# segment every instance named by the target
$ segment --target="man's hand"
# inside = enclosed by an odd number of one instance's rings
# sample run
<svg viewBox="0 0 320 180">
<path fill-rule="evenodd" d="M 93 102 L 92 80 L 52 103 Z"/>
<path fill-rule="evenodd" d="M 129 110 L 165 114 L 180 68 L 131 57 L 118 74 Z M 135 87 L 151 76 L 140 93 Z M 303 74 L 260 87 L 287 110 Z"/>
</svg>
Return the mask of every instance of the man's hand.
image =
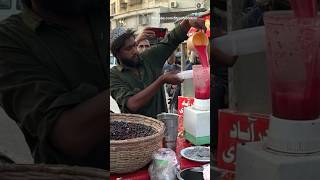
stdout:
<svg viewBox="0 0 320 180">
<path fill-rule="evenodd" d="M 149 102 L 159 90 L 162 86 L 164 83 L 173 84 L 178 84 L 184 81 L 178 77 L 175 72 L 168 72 L 170 73 L 166 73 L 157 78 L 154 82 L 147 87 L 136 94 L 130 97 L 129 98 L 126 105 L 128 109 L 129 109 L 131 113 L 137 113 L 142 107 L 146 106 Z"/>
<path fill-rule="evenodd" d="M 202 29 L 206 31 L 206 29 L 205 22 L 203 18 L 197 18 L 193 17 L 195 18 L 190 18 L 189 21 L 190 26 L 193 27 L 200 29 Z"/>
<path fill-rule="evenodd" d="M 155 36 L 155 32 L 149 29 L 150 28 L 145 28 L 142 33 L 137 36 L 135 40 L 137 44 L 141 41 L 142 41 L 149 38 L 154 38 Z"/>
<path fill-rule="evenodd" d="M 184 20 L 180 23 L 181 27 L 182 25 L 188 32 L 190 28 L 193 27 L 194 27 L 198 29 L 202 29 L 206 31 L 205 22 L 203 18 L 195 17 L 191 17 L 189 18 Z"/>
<path fill-rule="evenodd" d="M 179 84 L 183 82 L 183 79 L 179 78 L 175 72 L 170 72 L 166 73 L 161 76 L 163 84 L 164 83 L 175 85 Z"/>
</svg>

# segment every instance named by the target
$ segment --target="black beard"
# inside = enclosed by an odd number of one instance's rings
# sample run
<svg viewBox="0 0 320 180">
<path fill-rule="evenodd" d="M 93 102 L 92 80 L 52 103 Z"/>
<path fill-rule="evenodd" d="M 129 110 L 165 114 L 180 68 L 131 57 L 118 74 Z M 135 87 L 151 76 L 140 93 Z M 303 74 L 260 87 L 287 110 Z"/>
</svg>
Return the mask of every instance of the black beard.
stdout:
<svg viewBox="0 0 320 180">
<path fill-rule="evenodd" d="M 123 59 L 122 58 L 121 63 L 128 67 L 130 67 L 134 68 L 138 66 L 138 62 L 133 61 L 128 59 Z"/>
<path fill-rule="evenodd" d="M 49 11 L 53 13 L 58 15 L 69 16 L 74 16 L 85 15 L 92 11 L 97 7 L 99 0 L 38 0 L 38 2 L 44 9 Z"/>
</svg>

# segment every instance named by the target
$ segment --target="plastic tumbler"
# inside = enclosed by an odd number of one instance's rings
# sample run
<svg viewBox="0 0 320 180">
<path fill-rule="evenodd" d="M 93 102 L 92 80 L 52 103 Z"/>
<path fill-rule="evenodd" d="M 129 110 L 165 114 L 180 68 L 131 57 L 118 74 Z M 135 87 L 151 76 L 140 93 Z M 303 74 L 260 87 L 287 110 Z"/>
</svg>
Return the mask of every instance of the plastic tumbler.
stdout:
<svg viewBox="0 0 320 180">
<path fill-rule="evenodd" d="M 195 98 L 200 99 L 210 99 L 210 67 L 204 67 L 201 65 L 194 65 L 192 66 L 193 70 L 193 81 L 195 94 Z"/>
<path fill-rule="evenodd" d="M 272 107 L 273 115 L 279 118 L 294 120 L 311 120 L 319 117 L 320 103 L 320 53 L 320 18 L 296 18 L 291 11 L 278 11 L 276 12 L 269 12 L 265 13 L 264 20 L 266 30 L 267 54 L 268 65 L 271 85 Z"/>
<path fill-rule="evenodd" d="M 163 143 L 165 148 L 169 148 L 173 150 L 174 152 L 176 149 L 176 141 L 178 133 L 178 115 L 173 113 L 162 113 L 157 115 L 157 119 L 161 121 L 165 124 L 165 134 L 164 141 Z"/>
</svg>

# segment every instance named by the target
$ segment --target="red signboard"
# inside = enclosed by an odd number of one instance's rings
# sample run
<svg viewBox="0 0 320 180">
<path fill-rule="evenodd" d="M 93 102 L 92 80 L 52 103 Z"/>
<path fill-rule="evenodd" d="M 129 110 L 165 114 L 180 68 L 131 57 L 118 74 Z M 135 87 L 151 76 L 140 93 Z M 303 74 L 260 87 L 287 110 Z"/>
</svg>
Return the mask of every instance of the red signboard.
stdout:
<svg viewBox="0 0 320 180">
<path fill-rule="evenodd" d="M 219 110 L 219 131 L 217 155 L 217 166 L 220 168 L 229 170 L 234 171 L 235 167 L 236 154 L 237 144 L 241 143 L 259 141 L 263 139 L 266 135 L 266 130 L 268 129 L 269 121 L 269 116 L 267 115 L 258 114 L 240 113 L 235 111 L 227 110 Z"/>
<path fill-rule="evenodd" d="M 178 99 L 178 114 L 179 116 L 183 116 L 184 112 L 184 108 L 190 106 L 192 106 L 194 101 L 194 98 L 192 97 L 187 97 L 179 96 Z"/>
</svg>

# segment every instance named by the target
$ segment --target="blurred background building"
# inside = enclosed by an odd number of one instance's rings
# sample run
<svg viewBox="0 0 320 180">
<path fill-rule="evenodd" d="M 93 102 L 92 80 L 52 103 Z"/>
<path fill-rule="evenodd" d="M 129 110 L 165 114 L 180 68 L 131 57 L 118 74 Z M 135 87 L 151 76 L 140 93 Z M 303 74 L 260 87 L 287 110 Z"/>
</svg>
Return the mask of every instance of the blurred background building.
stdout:
<svg viewBox="0 0 320 180">
<path fill-rule="evenodd" d="M 170 31 L 174 26 L 174 22 L 178 20 L 177 18 L 181 18 L 189 15 L 193 13 L 197 14 L 206 11 L 210 8 L 210 0 L 110 0 L 110 25 L 111 29 L 122 26 L 127 28 L 131 28 L 139 32 L 146 27 L 157 27 L 166 28 Z"/>
</svg>

